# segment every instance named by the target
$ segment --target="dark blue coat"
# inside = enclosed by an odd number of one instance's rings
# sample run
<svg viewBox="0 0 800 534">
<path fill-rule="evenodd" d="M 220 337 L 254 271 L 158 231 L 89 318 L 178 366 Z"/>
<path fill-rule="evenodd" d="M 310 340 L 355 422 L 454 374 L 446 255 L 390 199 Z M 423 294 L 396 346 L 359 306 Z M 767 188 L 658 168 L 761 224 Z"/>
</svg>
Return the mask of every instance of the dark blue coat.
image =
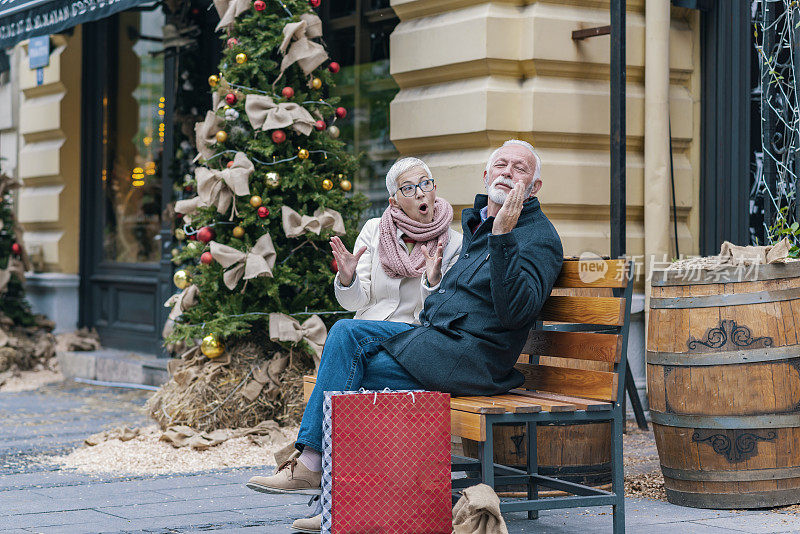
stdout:
<svg viewBox="0 0 800 534">
<path fill-rule="evenodd" d="M 487 204 L 487 195 L 478 195 L 473 207 L 462 211 L 463 242 L 461 256 L 443 278 L 438 291 L 427 298 L 419 318 L 422 325 L 387 339 L 382 345 L 406 370 L 428 389 L 459 395 L 488 395 L 502 393 L 523 384 L 523 376 L 514 366 L 540 310 L 549 294 L 562 266 L 563 256 L 561 241 L 554 227 L 542 211 L 537 199 L 526 201 L 516 227 L 512 232 L 502 235 L 491 235 L 494 216 L 481 223 L 479 210 Z M 470 228 L 480 223 L 474 234 Z"/>
</svg>

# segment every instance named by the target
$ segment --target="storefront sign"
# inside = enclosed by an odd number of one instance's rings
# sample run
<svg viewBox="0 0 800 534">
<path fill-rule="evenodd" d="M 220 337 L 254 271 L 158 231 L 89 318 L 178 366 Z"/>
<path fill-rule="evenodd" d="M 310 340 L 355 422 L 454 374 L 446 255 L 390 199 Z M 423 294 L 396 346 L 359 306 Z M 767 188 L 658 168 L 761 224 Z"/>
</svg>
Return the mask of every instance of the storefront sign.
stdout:
<svg viewBox="0 0 800 534">
<path fill-rule="evenodd" d="M 29 69 L 39 69 L 49 65 L 50 49 L 50 36 L 46 36 L 34 37 L 30 39 L 28 48 L 29 62 Z"/>
<path fill-rule="evenodd" d="M 9 48 L 21 41 L 36 36 L 48 35 L 59 32 L 79 24 L 98 20 L 139 5 L 153 3 L 153 0 L 0 0 L 0 48 Z"/>
</svg>

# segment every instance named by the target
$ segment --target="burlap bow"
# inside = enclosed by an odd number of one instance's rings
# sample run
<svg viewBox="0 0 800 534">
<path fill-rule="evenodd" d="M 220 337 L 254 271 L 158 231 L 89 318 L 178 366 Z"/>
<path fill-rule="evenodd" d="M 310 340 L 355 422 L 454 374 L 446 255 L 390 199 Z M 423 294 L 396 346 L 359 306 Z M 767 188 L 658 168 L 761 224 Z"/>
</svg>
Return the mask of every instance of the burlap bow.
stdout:
<svg viewBox="0 0 800 534">
<path fill-rule="evenodd" d="M 323 348 L 327 335 L 327 329 L 324 323 L 319 316 L 313 315 L 307 320 L 301 324 L 299 321 L 287 315 L 280 313 L 271 313 L 269 316 L 269 333 L 271 341 L 277 341 L 288 342 L 296 344 L 304 340 L 314 352 L 313 356 L 315 364 L 315 368 L 318 369 Z"/>
<path fill-rule="evenodd" d="M 198 186 L 198 197 L 207 205 L 214 205 L 219 213 L 226 213 L 232 204 L 231 215 L 231 221 L 237 213 L 234 196 L 242 196 L 250 194 L 248 181 L 254 170 L 253 164 L 243 152 L 237 152 L 231 167 L 220 171 L 202 167 L 197 169 L 195 173 Z"/>
<path fill-rule="evenodd" d="M 4 294 L 7 291 L 7 287 L 12 275 L 16 275 L 21 282 L 24 282 L 24 275 L 25 269 L 24 264 L 22 261 L 15 258 L 10 258 L 7 267 L 4 269 L 0 269 L 0 295 Z"/>
<path fill-rule="evenodd" d="M 18 188 L 22 185 L 20 183 L 11 177 L 5 174 L 0 173 L 0 200 L 8 192 Z"/>
<path fill-rule="evenodd" d="M 199 122 L 195 125 L 196 145 L 199 155 L 195 158 L 195 162 L 201 157 L 209 160 L 214 155 L 214 151 L 209 147 L 216 142 L 216 134 L 222 129 L 223 119 L 217 116 L 214 111 L 208 110 L 204 122 Z"/>
<path fill-rule="evenodd" d="M 276 253 L 270 236 L 267 232 L 258 239 L 252 249 L 246 253 L 226 245 L 211 241 L 210 246 L 212 257 L 225 268 L 234 267 L 224 272 L 223 279 L 227 288 L 233 290 L 242 278 L 248 280 L 260 276 L 272 277 L 272 269 L 276 260 Z"/>
<path fill-rule="evenodd" d="M 169 319 L 175 320 L 183 314 L 183 312 L 194 306 L 197 302 L 197 298 L 199 293 L 199 289 L 197 285 L 192 284 L 179 293 L 171 296 L 164 304 L 165 307 L 171 307 L 172 309 L 169 315 Z"/>
<path fill-rule="evenodd" d="M 175 203 L 175 212 L 183 214 L 185 222 L 190 223 L 191 221 L 191 216 L 195 214 L 200 207 L 205 207 L 208 205 L 198 196 L 188 199 L 180 200 Z"/>
<path fill-rule="evenodd" d="M 255 129 L 260 129 L 267 131 L 291 126 L 297 132 L 304 135 L 309 135 L 313 130 L 315 121 L 309 111 L 295 103 L 282 103 L 276 104 L 269 96 L 263 95 L 248 94 L 246 97 L 245 110 L 251 125 Z"/>
<path fill-rule="evenodd" d="M 260 367 L 253 370 L 253 377 L 243 389 L 242 396 L 252 403 L 259 396 L 266 385 L 269 384 L 266 393 L 266 397 L 270 400 L 274 400 L 279 393 L 281 384 L 280 375 L 287 367 L 289 362 L 289 356 L 280 352 L 276 352 L 271 360 L 262 363 Z"/>
<path fill-rule="evenodd" d="M 220 21 L 215 30 L 218 31 L 222 28 L 226 28 L 234 24 L 236 18 L 248 10 L 252 4 L 250 0 L 214 0 L 214 4 L 220 17 Z"/>
<path fill-rule="evenodd" d="M 22 242 L 23 232 L 16 219 L 16 215 L 12 212 L 12 229 L 17 242 L 20 246 L 21 250 L 20 257 L 21 263 L 12 267 L 11 260 L 8 263 L 6 271 L 15 272 L 19 269 L 19 279 L 24 282 L 24 272 L 27 270 L 32 270 L 32 266 L 26 250 Z M 0 173 L 0 202 L 2 202 L 3 196 L 7 193 L 22 186 L 14 179 L 7 175 Z M 0 230 L 5 226 L 0 221 Z M 2 286 L 3 292 L 8 280 Z M 10 274 L 6 275 L 0 275 L 3 277 L 7 276 L 10 280 Z"/>
<path fill-rule="evenodd" d="M 322 23 L 318 16 L 309 13 L 300 16 L 301 21 L 285 25 L 283 32 L 284 38 L 279 50 L 285 55 L 280 66 L 281 74 L 276 81 L 277 82 L 288 67 L 296 62 L 307 76 L 328 59 L 328 55 L 323 46 L 309 39 L 322 37 Z"/>
<path fill-rule="evenodd" d="M 293 238 L 309 232 L 319 235 L 322 229 L 330 228 L 338 235 L 344 235 L 346 232 L 342 216 L 338 211 L 331 209 L 324 209 L 318 208 L 312 216 L 305 215 L 301 216 L 293 209 L 285 205 L 281 207 L 282 215 L 282 222 L 284 231 L 287 237 Z"/>
</svg>

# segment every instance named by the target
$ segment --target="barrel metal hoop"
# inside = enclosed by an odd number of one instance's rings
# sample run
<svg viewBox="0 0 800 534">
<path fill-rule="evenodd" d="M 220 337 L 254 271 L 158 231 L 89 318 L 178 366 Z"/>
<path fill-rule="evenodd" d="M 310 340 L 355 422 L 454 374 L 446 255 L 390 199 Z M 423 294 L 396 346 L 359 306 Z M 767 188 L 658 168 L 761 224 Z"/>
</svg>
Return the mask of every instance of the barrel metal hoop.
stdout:
<svg viewBox="0 0 800 534">
<path fill-rule="evenodd" d="M 775 428 L 787 428 L 800 427 L 800 413 L 790 414 L 774 414 L 730 416 L 689 415 L 658 412 L 651 409 L 650 414 L 653 423 L 665 426 L 686 428 L 729 429 L 752 429 Z"/>
<path fill-rule="evenodd" d="M 731 471 L 727 470 L 723 471 L 702 471 L 671 468 L 661 465 L 663 476 L 678 480 L 691 481 L 716 482 L 742 482 L 761 481 L 796 478 L 800 477 L 800 467 L 743 470 Z"/>
<path fill-rule="evenodd" d="M 754 508 L 763 508 L 796 504 L 798 500 L 798 488 L 756 492 L 718 493 L 710 493 L 688 492 L 666 488 L 667 500 L 673 504 L 698 508 L 723 509 Z"/>
<path fill-rule="evenodd" d="M 723 365 L 744 364 L 756 362 L 764 362 L 784 360 L 800 357 L 800 345 L 789 345 L 785 346 L 761 348 L 748 350 L 692 353 L 666 352 L 660 351 L 647 351 L 646 360 L 648 364 L 678 366 L 702 366 Z"/>
<path fill-rule="evenodd" d="M 792 288 L 788 289 L 734 294 L 727 294 L 687 297 L 650 298 L 650 309 L 676 309 L 722 307 L 767 303 L 800 299 L 800 288 Z"/>
<path fill-rule="evenodd" d="M 654 271 L 651 278 L 651 284 L 658 287 L 671 286 L 706 285 L 728 283 L 754 282 L 768 280 L 792 278 L 800 276 L 800 262 L 792 262 L 785 264 L 773 264 L 754 266 L 727 266 L 712 270 L 690 269 L 658 270 Z"/>
</svg>

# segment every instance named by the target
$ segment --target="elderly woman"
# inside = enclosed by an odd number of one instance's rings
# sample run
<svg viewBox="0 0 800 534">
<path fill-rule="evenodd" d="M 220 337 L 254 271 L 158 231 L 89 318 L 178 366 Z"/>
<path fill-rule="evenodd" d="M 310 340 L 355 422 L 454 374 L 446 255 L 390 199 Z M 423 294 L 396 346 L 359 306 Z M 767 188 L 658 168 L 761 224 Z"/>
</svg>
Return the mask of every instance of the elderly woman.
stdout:
<svg viewBox="0 0 800 534">
<path fill-rule="evenodd" d="M 385 320 L 399 322 L 416 323 L 426 297 L 437 289 L 442 276 L 457 260 L 461 249 L 462 235 L 449 227 L 453 217 L 453 208 L 445 199 L 436 197 L 436 186 L 430 170 L 424 162 L 416 158 L 402 158 L 393 165 L 386 176 L 386 185 L 389 195 L 389 205 L 382 216 L 366 222 L 355 244 L 354 254 L 349 252 L 338 237 L 331 238 L 331 246 L 338 268 L 334 283 L 336 296 L 341 306 L 350 311 L 356 311 L 355 319 Z"/>
</svg>

